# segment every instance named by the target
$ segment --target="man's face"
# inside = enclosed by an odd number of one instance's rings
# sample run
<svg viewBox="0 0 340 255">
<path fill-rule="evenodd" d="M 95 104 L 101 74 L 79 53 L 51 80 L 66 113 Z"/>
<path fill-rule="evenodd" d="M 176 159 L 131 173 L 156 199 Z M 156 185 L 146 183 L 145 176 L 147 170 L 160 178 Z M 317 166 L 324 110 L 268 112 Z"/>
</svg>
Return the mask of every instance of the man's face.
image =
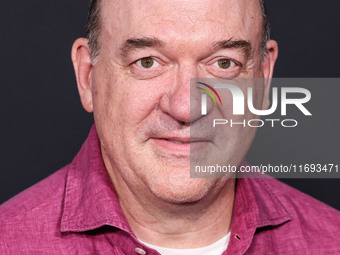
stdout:
<svg viewBox="0 0 340 255">
<path fill-rule="evenodd" d="M 238 165 L 244 157 L 254 137 L 255 129 L 235 128 L 224 136 L 202 132 L 200 137 L 190 137 L 190 128 L 199 126 L 200 116 L 194 117 L 190 109 L 190 78 L 244 78 L 263 77 L 260 46 L 262 37 L 260 7 L 257 1 L 243 0 L 140 0 L 119 1 L 103 0 L 101 11 L 100 53 L 90 75 L 92 100 L 95 121 L 101 143 L 103 158 L 113 171 L 113 175 L 120 175 L 129 188 L 140 193 L 148 192 L 164 200 L 176 202 L 198 201 L 219 183 L 227 182 L 227 179 L 190 179 L 190 150 L 207 157 L 212 148 L 222 148 L 229 154 L 225 156 L 226 164 Z M 244 47 L 221 47 L 228 40 L 248 42 L 252 48 L 248 53 Z M 254 92 L 258 108 L 261 108 L 265 87 L 259 87 Z M 227 113 L 220 109 L 213 112 L 215 117 L 224 118 Z M 249 113 L 245 118 L 252 118 Z"/>
</svg>

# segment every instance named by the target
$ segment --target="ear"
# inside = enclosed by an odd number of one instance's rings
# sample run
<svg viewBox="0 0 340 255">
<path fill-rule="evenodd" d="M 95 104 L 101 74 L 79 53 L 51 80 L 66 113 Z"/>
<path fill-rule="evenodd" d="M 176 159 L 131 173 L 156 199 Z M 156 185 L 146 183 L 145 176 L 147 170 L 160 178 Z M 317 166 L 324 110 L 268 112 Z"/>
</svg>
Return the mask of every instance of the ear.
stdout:
<svg viewBox="0 0 340 255">
<path fill-rule="evenodd" d="M 91 85 L 91 74 L 93 67 L 90 54 L 90 50 L 88 44 L 88 40 L 84 38 L 79 38 L 74 42 L 71 55 L 74 68 L 77 82 L 78 89 L 82 105 L 84 109 L 88 112 L 93 112 L 92 88 Z"/>
<path fill-rule="evenodd" d="M 271 79 L 273 75 L 275 63 L 277 59 L 278 55 L 278 46 L 277 42 L 273 40 L 269 40 L 267 43 L 267 48 L 268 52 L 262 64 L 263 75 L 265 83 L 264 97 L 263 102 L 262 109 L 264 110 L 269 108 L 270 102 L 269 96 L 270 92 L 271 83 Z"/>
</svg>

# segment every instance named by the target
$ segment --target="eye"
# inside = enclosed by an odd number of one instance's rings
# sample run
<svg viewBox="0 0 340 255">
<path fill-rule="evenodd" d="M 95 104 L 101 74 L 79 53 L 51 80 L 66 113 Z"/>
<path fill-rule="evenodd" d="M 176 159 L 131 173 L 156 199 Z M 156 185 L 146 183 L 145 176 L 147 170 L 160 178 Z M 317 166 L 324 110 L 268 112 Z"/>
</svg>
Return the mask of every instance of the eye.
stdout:
<svg viewBox="0 0 340 255">
<path fill-rule="evenodd" d="M 234 67 L 236 65 L 235 62 L 231 61 L 233 60 L 227 59 L 219 59 L 218 61 L 214 63 L 214 65 L 222 69 L 226 69 Z"/>
<path fill-rule="evenodd" d="M 155 68 L 155 67 L 159 66 L 159 63 L 151 57 L 145 57 L 147 58 L 143 58 L 137 61 L 136 64 L 140 67 L 147 69 Z"/>
</svg>

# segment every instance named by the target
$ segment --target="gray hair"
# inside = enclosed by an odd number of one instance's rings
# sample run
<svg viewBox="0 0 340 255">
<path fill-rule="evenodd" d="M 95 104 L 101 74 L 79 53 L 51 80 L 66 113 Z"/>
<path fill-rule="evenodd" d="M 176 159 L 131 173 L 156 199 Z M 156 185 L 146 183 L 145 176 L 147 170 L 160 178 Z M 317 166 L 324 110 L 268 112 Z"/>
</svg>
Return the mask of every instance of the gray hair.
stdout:
<svg viewBox="0 0 340 255">
<path fill-rule="evenodd" d="M 262 58 L 264 59 L 268 52 L 268 50 L 266 46 L 267 41 L 269 41 L 271 37 L 271 29 L 266 8 L 264 1 L 265 0 L 259 0 L 262 14 L 262 39 L 261 46 Z"/>
</svg>

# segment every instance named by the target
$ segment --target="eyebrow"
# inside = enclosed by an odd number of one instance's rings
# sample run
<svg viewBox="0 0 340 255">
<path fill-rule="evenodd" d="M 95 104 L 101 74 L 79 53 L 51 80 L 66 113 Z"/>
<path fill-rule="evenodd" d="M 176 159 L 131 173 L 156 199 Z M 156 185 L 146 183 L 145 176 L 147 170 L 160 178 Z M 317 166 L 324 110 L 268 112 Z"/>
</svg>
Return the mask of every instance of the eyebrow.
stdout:
<svg viewBox="0 0 340 255">
<path fill-rule="evenodd" d="M 159 47 L 163 45 L 161 41 L 159 39 L 155 38 L 144 37 L 142 38 L 130 38 L 125 41 L 120 49 L 120 50 L 122 54 L 123 55 L 127 54 L 130 51 L 135 49 L 139 49 L 149 47 Z"/>
<path fill-rule="evenodd" d="M 215 51 L 222 49 L 241 49 L 243 52 L 247 60 L 249 58 L 251 53 L 252 49 L 251 43 L 245 40 L 234 40 L 232 37 L 231 39 L 219 41 L 213 44 L 213 47 Z"/>
<path fill-rule="evenodd" d="M 143 37 L 141 38 L 130 38 L 125 41 L 120 49 L 122 56 L 126 55 L 129 51 L 148 47 L 161 47 L 163 44 L 158 38 Z M 252 49 L 251 43 L 245 40 L 234 40 L 232 37 L 231 39 L 225 40 L 220 41 L 213 43 L 213 47 L 214 51 L 216 51 L 222 49 L 241 49 L 245 55 L 246 59 L 248 59 L 251 53 Z"/>
</svg>

